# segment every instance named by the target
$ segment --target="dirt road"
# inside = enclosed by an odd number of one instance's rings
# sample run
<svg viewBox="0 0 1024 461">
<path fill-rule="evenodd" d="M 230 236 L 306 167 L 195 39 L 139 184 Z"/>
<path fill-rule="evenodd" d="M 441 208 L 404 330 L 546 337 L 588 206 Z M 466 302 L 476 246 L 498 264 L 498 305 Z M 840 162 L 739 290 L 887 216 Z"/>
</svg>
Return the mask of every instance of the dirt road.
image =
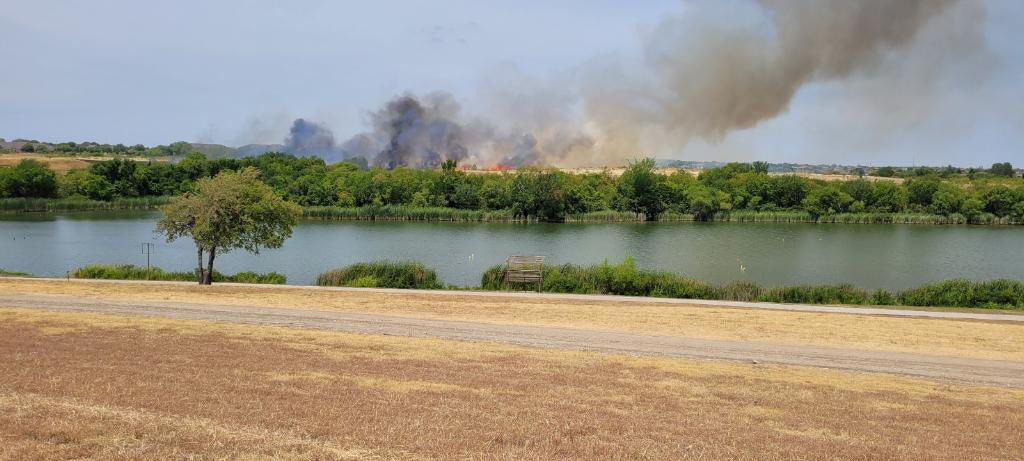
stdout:
<svg viewBox="0 0 1024 461">
<path fill-rule="evenodd" d="M 317 329 L 358 333 L 447 339 L 462 341 L 485 341 L 535 347 L 627 354 L 754 362 L 758 363 L 833 368 L 852 371 L 875 372 L 915 376 L 953 382 L 1014 387 L 1024 387 L 1024 363 L 1004 360 L 989 360 L 908 353 L 776 344 L 767 342 L 700 339 L 680 336 L 641 334 L 581 329 L 416 318 L 388 315 L 240 305 L 144 301 L 131 302 L 81 298 L 63 295 L 0 294 L 0 307 L 145 316 Z"/>
</svg>

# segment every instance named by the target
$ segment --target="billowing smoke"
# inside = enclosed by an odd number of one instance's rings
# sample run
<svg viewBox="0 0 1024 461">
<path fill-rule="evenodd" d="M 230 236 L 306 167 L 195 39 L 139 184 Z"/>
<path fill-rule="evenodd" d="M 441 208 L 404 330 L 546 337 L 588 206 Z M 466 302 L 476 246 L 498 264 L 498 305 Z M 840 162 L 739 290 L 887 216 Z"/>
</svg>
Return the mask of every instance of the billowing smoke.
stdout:
<svg viewBox="0 0 1024 461">
<path fill-rule="evenodd" d="M 436 93 L 429 96 L 422 102 L 411 95 L 403 95 L 387 103 L 384 108 L 373 114 L 372 120 L 375 131 L 370 137 L 381 140 L 383 145 L 373 160 L 373 164 L 386 168 L 394 168 L 398 166 L 427 167 L 436 167 L 446 160 L 462 161 L 467 155 L 465 136 L 465 129 L 455 120 L 459 107 L 450 95 Z"/>
<path fill-rule="evenodd" d="M 552 97 L 549 88 L 503 88 L 486 117 L 466 118 L 452 96 L 436 92 L 421 99 L 409 94 L 396 97 L 368 117 L 373 130 L 355 136 L 336 147 L 331 131 L 313 122 L 297 119 L 286 144 L 288 151 L 303 154 L 335 153 L 343 157 L 361 156 L 382 167 L 433 167 L 448 159 L 478 164 L 583 166 L 618 164 L 637 156 L 678 153 L 695 138 L 718 143 L 733 131 L 749 128 L 785 112 L 800 89 L 814 82 L 840 82 L 882 71 L 886 62 L 908 60 L 914 38 L 938 16 L 951 13 L 951 6 L 966 4 L 977 11 L 983 8 L 976 0 L 726 0 L 687 3 L 684 13 L 664 18 L 644 35 L 644 57 L 635 63 L 620 59 L 584 66 L 583 77 L 557 89 L 563 97 Z M 953 34 L 980 27 L 977 15 L 964 19 Z"/>
<path fill-rule="evenodd" d="M 284 143 L 286 152 L 299 155 L 333 156 L 337 149 L 333 132 L 324 125 L 300 118 L 293 122 L 289 134 Z"/>
<path fill-rule="evenodd" d="M 907 46 L 925 26 L 959 0 L 761 0 L 757 2 L 732 1 L 692 3 L 684 14 L 663 19 L 647 36 L 643 68 L 637 72 L 621 71 L 617 65 L 608 66 L 584 85 L 585 121 L 597 127 L 595 135 L 600 151 L 614 159 L 641 150 L 674 148 L 678 150 L 696 137 L 717 143 L 734 130 L 749 128 L 785 112 L 799 89 L 810 83 L 840 80 L 874 73 L 885 60 L 900 60 Z"/>
</svg>

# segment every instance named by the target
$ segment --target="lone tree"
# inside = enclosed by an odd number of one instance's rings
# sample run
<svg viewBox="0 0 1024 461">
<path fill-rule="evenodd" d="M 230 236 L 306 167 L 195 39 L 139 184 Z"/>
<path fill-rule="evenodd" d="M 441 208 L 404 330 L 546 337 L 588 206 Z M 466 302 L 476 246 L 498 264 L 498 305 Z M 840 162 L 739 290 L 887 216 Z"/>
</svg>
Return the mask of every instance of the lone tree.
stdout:
<svg viewBox="0 0 1024 461">
<path fill-rule="evenodd" d="M 240 248 L 258 254 L 261 248 L 279 248 L 289 236 L 302 210 L 298 206 L 284 200 L 257 178 L 258 171 L 250 167 L 239 172 L 225 171 L 212 178 L 203 178 L 196 183 L 196 192 L 186 193 L 173 199 L 170 204 L 162 208 L 164 215 L 157 224 L 157 231 L 167 236 L 168 242 L 187 236 L 193 239 L 196 244 L 198 261 L 197 274 L 200 284 L 212 284 L 213 264 L 217 254 Z M 203 268 L 204 253 L 208 256 L 207 267 Z"/>
<path fill-rule="evenodd" d="M 629 211 L 643 215 L 647 221 L 655 220 L 667 207 L 668 188 L 665 177 L 657 172 L 655 161 L 652 157 L 631 162 L 617 182 L 617 191 L 623 202 L 620 206 Z"/>
</svg>

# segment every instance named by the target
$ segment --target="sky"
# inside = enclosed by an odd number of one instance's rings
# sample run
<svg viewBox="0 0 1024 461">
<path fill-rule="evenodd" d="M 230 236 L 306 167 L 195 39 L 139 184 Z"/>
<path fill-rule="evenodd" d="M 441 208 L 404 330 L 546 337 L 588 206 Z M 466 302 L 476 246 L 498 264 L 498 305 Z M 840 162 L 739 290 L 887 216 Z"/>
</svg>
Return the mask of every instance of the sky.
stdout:
<svg viewBox="0 0 1024 461">
<path fill-rule="evenodd" d="M 321 121 L 342 139 L 367 129 L 370 113 L 398 94 L 452 93 L 467 117 L 493 117 L 491 96 L 496 93 L 570 100 L 580 93 L 580 83 L 602 72 L 600 63 L 612 62 L 627 70 L 650 58 L 651 41 L 663 36 L 653 32 L 666 18 L 700 14 L 709 2 L 668 0 L 633 2 L 607 0 L 517 1 L 243 1 L 239 0 L 152 2 L 117 0 L 71 1 L 43 0 L 3 0 L 0 31 L 0 137 L 156 145 L 180 140 L 234 145 L 283 142 L 293 118 Z M 1014 0 L 964 0 L 981 6 L 972 10 L 956 9 L 876 66 L 836 79 L 818 79 L 801 85 L 782 113 L 717 136 L 667 137 L 643 154 L 679 159 L 861 164 L 987 165 L 1002 160 L 1024 165 L 1024 4 Z M 973 34 L 948 32 L 972 21 L 978 21 L 977 43 L 960 43 Z M 736 11 L 748 9 L 743 0 L 726 0 Z M 981 12 L 981 18 L 966 18 L 965 11 Z"/>
</svg>

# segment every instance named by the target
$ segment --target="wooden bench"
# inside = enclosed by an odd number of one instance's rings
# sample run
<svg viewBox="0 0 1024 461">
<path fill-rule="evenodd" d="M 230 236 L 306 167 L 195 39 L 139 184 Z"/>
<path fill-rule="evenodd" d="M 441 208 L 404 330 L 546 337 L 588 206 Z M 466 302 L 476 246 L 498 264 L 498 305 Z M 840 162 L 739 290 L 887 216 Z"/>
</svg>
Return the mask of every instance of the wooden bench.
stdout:
<svg viewBox="0 0 1024 461">
<path fill-rule="evenodd" d="M 505 281 L 509 283 L 537 283 L 537 288 L 539 292 L 541 288 L 543 280 L 544 256 L 527 256 L 515 255 L 507 258 L 505 272 Z"/>
</svg>

